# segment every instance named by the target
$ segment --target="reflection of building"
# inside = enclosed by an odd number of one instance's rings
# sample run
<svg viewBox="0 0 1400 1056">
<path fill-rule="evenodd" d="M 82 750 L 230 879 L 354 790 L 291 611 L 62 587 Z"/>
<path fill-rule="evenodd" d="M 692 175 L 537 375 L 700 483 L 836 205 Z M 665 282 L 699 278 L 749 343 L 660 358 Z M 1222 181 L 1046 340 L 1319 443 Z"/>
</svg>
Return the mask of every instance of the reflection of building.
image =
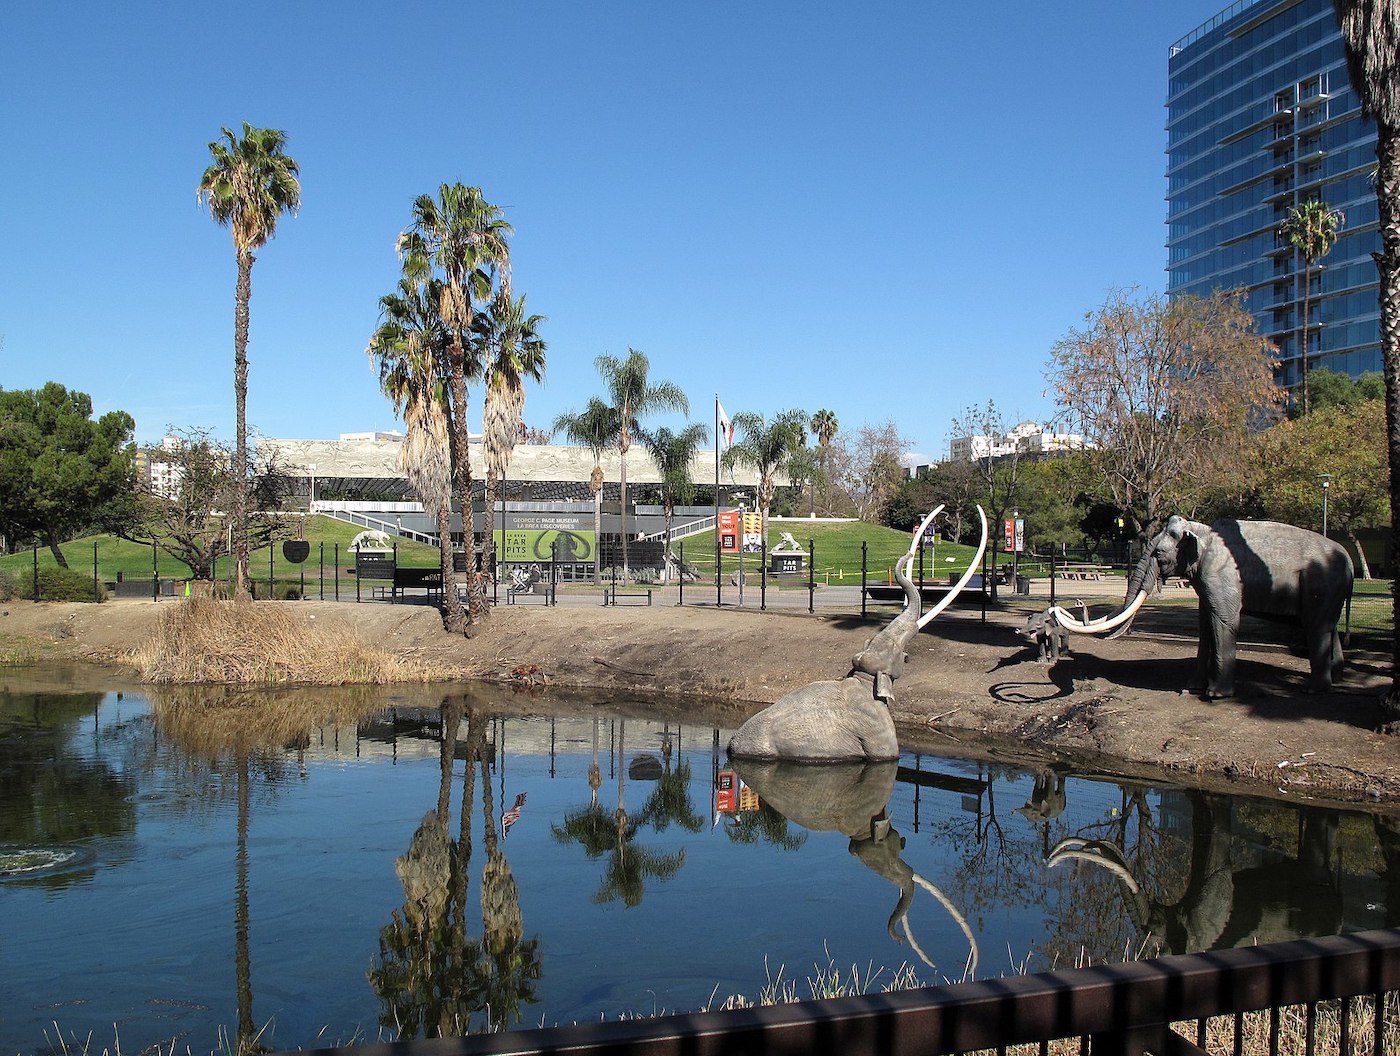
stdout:
<svg viewBox="0 0 1400 1056">
<path fill-rule="evenodd" d="M 950 458 L 955 461 L 968 461 L 990 457 L 998 458 L 1017 453 L 1035 457 L 1081 450 L 1087 445 L 1081 434 L 1059 432 L 1029 420 L 1021 423 L 1001 436 L 982 435 L 950 438 Z"/>
<path fill-rule="evenodd" d="M 1352 375 L 1380 369 L 1378 275 L 1370 254 L 1381 249 L 1372 174 L 1376 166 L 1375 125 L 1362 118 L 1350 82 L 1331 0 L 1239 0 L 1174 44 L 1170 49 L 1167 132 L 1169 296 L 1207 295 L 1218 289 L 1242 289 L 1260 332 L 1277 343 L 1281 359 L 1279 382 L 1290 387 L 1299 381 L 1305 268 L 1299 256 L 1277 232 L 1290 207 L 1318 199 L 1346 214 L 1339 239 L 1321 265 L 1311 269 L 1308 339 L 1312 369 L 1325 368 Z"/>
</svg>

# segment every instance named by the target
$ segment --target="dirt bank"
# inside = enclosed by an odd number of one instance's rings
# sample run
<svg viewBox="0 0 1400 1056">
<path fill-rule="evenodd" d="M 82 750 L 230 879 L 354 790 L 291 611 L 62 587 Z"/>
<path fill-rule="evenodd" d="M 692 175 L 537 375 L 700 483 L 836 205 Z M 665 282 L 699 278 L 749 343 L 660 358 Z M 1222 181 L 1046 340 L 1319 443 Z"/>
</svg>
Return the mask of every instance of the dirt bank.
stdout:
<svg viewBox="0 0 1400 1056">
<path fill-rule="evenodd" d="M 1034 652 L 1012 632 L 1023 612 L 947 613 L 913 643 L 906 675 L 898 682 L 895 715 L 906 748 L 1021 761 L 1066 760 L 1125 776 L 1151 779 L 1167 770 L 1175 781 L 1295 798 L 1374 802 L 1400 809 L 1400 743 L 1378 731 L 1382 718 L 1378 697 L 1390 680 L 1387 658 L 1351 655 L 1348 679 L 1331 695 L 1303 695 L 1307 662 L 1275 641 L 1241 647 L 1237 700 L 1206 702 L 1180 692 L 1194 670 L 1194 609 L 1147 610 L 1131 636 L 1112 641 L 1076 637 L 1074 656 L 1053 666 L 1036 663 Z M 730 726 L 800 684 L 841 675 L 879 623 L 848 617 L 700 607 L 504 606 L 492 613 L 487 629 L 470 640 L 444 635 L 437 612 L 427 606 L 312 602 L 284 603 L 299 619 L 347 629 L 389 650 L 443 664 L 463 677 L 540 682 L 546 687 L 591 688 L 633 696 L 658 694 L 705 697 L 694 716 Z M 158 628 L 159 615 L 179 602 L 114 601 L 99 605 L 15 602 L 0 606 L 0 651 L 112 665 Z"/>
</svg>

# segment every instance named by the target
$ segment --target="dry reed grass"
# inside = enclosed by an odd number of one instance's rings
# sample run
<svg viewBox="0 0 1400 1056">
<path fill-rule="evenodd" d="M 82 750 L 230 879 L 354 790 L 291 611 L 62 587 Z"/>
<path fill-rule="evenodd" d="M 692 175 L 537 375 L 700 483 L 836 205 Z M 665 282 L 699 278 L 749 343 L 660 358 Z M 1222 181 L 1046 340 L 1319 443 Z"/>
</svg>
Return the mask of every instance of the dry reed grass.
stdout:
<svg viewBox="0 0 1400 1056">
<path fill-rule="evenodd" d="M 367 644 L 351 631 L 326 628 L 292 617 L 282 605 L 229 602 L 194 597 L 162 612 L 158 634 L 132 653 L 132 660 L 146 681 L 157 684 L 228 683 L 251 685 L 338 685 L 436 681 L 450 677 L 448 672 L 426 661 L 404 658 Z"/>
</svg>

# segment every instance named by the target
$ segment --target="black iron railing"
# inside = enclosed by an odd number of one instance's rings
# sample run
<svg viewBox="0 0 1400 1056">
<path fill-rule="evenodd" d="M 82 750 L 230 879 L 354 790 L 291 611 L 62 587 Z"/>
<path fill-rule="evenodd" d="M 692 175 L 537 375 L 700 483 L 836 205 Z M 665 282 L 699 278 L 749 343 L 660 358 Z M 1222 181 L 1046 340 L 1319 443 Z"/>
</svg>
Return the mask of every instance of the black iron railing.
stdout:
<svg viewBox="0 0 1400 1056">
<path fill-rule="evenodd" d="M 1374 1054 L 1384 1052 L 1385 1018 L 1396 1014 L 1383 995 L 1400 989 L 1400 930 L 1385 930 L 1231 950 L 881 994 L 639 1020 L 356 1047 L 352 1056 L 525 1056 L 765 1056 L 823 1054 L 858 1056 L 935 1056 L 1038 1042 L 1043 1054 L 1050 1039 L 1078 1038 L 1080 1051 L 1105 1056 L 1201 1052 L 1192 1041 L 1170 1030 L 1171 1023 L 1195 1023 L 1195 1041 L 1205 1044 L 1205 1019 L 1233 1015 L 1235 1038 L 1240 1038 L 1243 1013 L 1274 1010 L 1269 1051 L 1313 1052 L 1314 1011 L 1320 1001 L 1370 996 Z M 1301 1048 L 1280 1048 L 1277 1009 L 1304 1005 L 1308 1037 Z M 1346 1004 L 1338 1019 L 1339 1031 L 1350 1035 L 1358 1025 Z M 1341 1053 L 1355 1052 L 1353 1038 L 1341 1038 Z"/>
</svg>

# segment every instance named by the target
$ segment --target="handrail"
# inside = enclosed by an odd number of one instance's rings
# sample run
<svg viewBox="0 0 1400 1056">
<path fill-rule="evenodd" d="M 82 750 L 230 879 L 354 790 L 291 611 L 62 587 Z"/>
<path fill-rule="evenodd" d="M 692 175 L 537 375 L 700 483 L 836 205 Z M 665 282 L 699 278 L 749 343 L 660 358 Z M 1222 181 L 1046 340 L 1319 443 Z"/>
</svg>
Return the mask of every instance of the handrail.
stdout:
<svg viewBox="0 0 1400 1056">
<path fill-rule="evenodd" d="M 1076 1036 L 1090 1038 L 1093 1053 L 1198 1052 L 1184 1037 L 1167 1038 L 1170 1023 L 1374 994 L 1376 1028 L 1382 1026 L 1385 993 L 1400 989 L 1400 930 L 1380 930 L 1344 935 L 929 988 L 735 1010 L 355 1047 L 354 1056 L 725 1056 L 730 1054 L 833 1053 L 933 1056 Z"/>
</svg>

